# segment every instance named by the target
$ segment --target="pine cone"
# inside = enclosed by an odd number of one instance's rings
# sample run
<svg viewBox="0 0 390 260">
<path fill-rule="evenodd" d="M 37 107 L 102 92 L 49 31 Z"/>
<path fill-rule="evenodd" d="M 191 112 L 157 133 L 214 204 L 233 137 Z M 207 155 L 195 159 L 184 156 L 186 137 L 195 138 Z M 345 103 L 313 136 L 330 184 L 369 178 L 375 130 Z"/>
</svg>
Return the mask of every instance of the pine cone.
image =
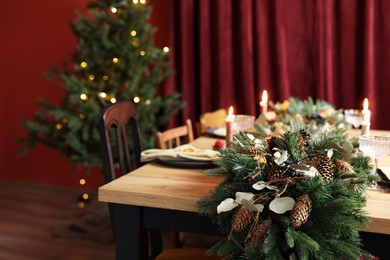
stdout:
<svg viewBox="0 0 390 260">
<path fill-rule="evenodd" d="M 271 222 L 270 219 L 267 219 L 260 224 L 255 224 L 248 234 L 244 242 L 253 248 L 257 249 L 257 248 L 261 247 L 267 235 L 269 227 L 271 226 Z"/>
<path fill-rule="evenodd" d="M 253 146 L 248 146 L 246 149 L 246 154 L 253 155 L 257 155 L 261 154 L 261 152 L 260 148 Z"/>
<path fill-rule="evenodd" d="M 291 212 L 290 213 L 290 219 L 291 223 L 294 228 L 298 228 L 307 221 L 308 218 L 312 209 L 312 203 L 309 196 L 305 194 L 297 198 L 296 202 Z"/>
<path fill-rule="evenodd" d="M 328 154 L 318 154 L 320 155 L 315 156 L 313 160 L 314 166 L 319 172 L 321 176 L 324 181 L 330 181 L 333 179 L 333 175 L 332 162 L 327 155 Z"/>
<path fill-rule="evenodd" d="M 273 165 L 271 169 L 267 175 L 267 179 L 268 181 L 278 179 L 287 177 L 286 171 L 281 167 L 280 167 L 277 165 Z"/>
<path fill-rule="evenodd" d="M 296 147 L 298 150 L 302 150 L 304 148 L 305 142 L 304 137 L 300 134 L 298 134 L 298 140 L 296 146 Z"/>
<path fill-rule="evenodd" d="M 310 133 L 308 132 L 304 129 L 300 129 L 299 132 L 300 134 L 304 140 L 304 146 L 308 146 L 309 145 Z"/>
<path fill-rule="evenodd" d="M 347 162 L 346 161 L 337 159 L 336 162 L 336 168 L 338 172 L 349 173 L 356 173 L 351 165 Z"/>
<path fill-rule="evenodd" d="M 267 140 L 268 148 L 268 152 L 271 154 L 273 154 L 273 148 L 276 148 L 277 146 L 277 144 L 279 137 L 273 136 L 271 137 Z"/>
<path fill-rule="evenodd" d="M 241 206 L 236 212 L 232 219 L 232 227 L 233 231 L 238 232 L 242 231 L 250 222 L 252 217 L 254 213 L 255 212 L 248 209 L 243 206 Z"/>
</svg>

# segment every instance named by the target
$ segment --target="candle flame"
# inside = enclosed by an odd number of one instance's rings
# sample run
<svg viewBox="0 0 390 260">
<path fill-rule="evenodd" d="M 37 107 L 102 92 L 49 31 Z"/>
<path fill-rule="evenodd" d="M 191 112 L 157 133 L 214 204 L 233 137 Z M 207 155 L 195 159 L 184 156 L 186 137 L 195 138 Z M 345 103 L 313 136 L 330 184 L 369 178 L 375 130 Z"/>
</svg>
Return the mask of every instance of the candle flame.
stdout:
<svg viewBox="0 0 390 260">
<path fill-rule="evenodd" d="M 228 114 L 230 116 L 234 115 L 233 114 L 233 106 L 230 106 Z"/>
<path fill-rule="evenodd" d="M 365 98 L 363 104 L 363 110 L 367 111 L 369 106 L 369 103 L 367 98 Z"/>
<path fill-rule="evenodd" d="M 267 105 L 268 101 L 268 94 L 266 90 L 265 89 L 262 93 L 262 98 L 260 102 L 260 106 L 264 106 Z"/>
</svg>

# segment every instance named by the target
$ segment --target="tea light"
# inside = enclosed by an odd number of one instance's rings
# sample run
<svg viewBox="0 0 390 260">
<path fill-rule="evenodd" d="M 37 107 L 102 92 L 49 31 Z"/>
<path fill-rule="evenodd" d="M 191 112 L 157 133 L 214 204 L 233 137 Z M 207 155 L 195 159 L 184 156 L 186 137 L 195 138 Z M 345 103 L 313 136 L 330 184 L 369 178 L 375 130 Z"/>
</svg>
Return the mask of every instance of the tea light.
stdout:
<svg viewBox="0 0 390 260">
<path fill-rule="evenodd" d="M 268 95 L 266 90 L 265 89 L 262 93 L 262 98 L 260 102 L 259 102 L 261 109 L 261 113 L 265 115 L 267 113 L 268 107 Z"/>
<path fill-rule="evenodd" d="M 234 107 L 230 106 L 228 114 L 226 117 L 225 121 L 226 127 L 226 147 L 230 147 L 231 143 L 233 140 L 233 123 L 234 121 L 233 108 Z"/>
<path fill-rule="evenodd" d="M 371 111 L 367 108 L 369 107 L 369 103 L 367 98 L 365 98 L 363 104 L 363 109 L 362 111 L 363 115 L 363 119 L 361 131 L 361 135 L 369 135 L 370 129 L 370 124 L 371 124 L 370 120 L 371 116 Z"/>
</svg>

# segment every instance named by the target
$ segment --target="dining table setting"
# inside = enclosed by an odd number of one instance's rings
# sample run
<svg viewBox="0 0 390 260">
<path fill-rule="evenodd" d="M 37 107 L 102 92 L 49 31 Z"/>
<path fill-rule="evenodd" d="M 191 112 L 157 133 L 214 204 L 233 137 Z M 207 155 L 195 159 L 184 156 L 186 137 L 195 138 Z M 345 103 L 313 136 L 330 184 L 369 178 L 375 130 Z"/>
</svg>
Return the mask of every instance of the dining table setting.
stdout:
<svg viewBox="0 0 390 260">
<path fill-rule="evenodd" d="M 258 117 L 250 115 L 234 115 L 232 107 L 227 115 L 225 125 L 207 130 L 205 135 L 196 138 L 193 142 L 170 149 L 146 149 L 140 154 L 143 166 L 98 188 L 99 201 L 114 205 L 116 222 L 115 229 L 116 259 L 146 259 L 147 239 L 142 235 L 146 229 L 165 229 L 221 236 L 221 241 L 210 249 L 207 253 L 234 258 L 245 256 L 249 259 L 266 258 L 272 256 L 294 259 L 300 259 L 304 256 L 324 255 L 330 252 L 350 257 L 357 256 L 374 257 L 371 253 L 361 249 L 359 243 L 355 241 L 361 231 L 379 234 L 390 235 L 390 202 L 389 198 L 390 156 L 390 131 L 370 130 L 370 118 L 371 114 L 365 101 L 363 109 L 337 110 L 324 101 L 302 100 L 292 98 L 287 101 L 271 103 L 266 100 L 260 101 L 261 113 Z"/>
</svg>

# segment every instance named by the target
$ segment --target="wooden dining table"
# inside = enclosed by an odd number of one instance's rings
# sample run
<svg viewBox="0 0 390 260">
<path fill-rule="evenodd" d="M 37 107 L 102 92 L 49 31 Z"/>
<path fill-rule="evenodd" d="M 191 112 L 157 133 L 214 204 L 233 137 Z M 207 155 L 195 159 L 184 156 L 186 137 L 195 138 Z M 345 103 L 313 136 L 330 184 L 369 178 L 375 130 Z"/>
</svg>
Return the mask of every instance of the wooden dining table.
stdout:
<svg viewBox="0 0 390 260">
<path fill-rule="evenodd" d="M 98 195 L 100 201 L 114 204 L 115 214 L 115 223 L 116 259 L 147 259 L 147 240 L 145 236 L 145 229 L 165 229 L 204 234 L 218 234 L 216 227 L 208 218 L 199 214 L 197 203 L 200 199 L 207 197 L 210 193 L 224 178 L 205 176 L 204 169 L 177 168 L 153 162 L 145 165 L 99 188 Z M 369 217 L 368 225 L 362 228 L 362 231 L 384 234 L 390 234 L 390 194 L 376 191 L 367 191 L 367 205 L 364 209 Z M 197 148 L 209 149 L 216 139 L 208 137 L 200 137 L 191 144 Z M 390 167 L 390 157 L 379 160 L 379 166 Z"/>
</svg>

